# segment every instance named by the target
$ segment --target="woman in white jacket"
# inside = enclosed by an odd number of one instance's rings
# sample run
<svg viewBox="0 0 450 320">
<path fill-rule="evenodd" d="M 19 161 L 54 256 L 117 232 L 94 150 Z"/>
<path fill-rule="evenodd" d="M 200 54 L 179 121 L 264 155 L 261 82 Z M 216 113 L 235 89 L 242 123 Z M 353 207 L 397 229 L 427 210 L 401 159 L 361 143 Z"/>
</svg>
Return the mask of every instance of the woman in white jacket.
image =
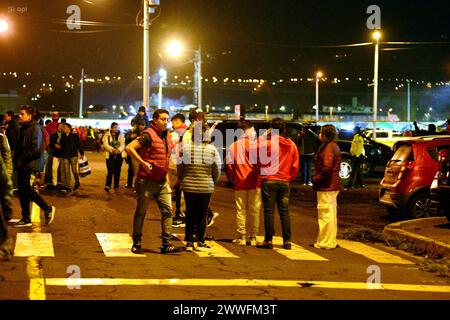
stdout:
<svg viewBox="0 0 450 320">
<path fill-rule="evenodd" d="M 106 132 L 102 139 L 103 146 L 105 151 L 106 159 L 107 171 L 107 175 L 105 187 L 105 191 L 108 192 L 110 191 L 113 177 L 114 175 L 114 188 L 116 192 L 119 188 L 119 184 L 122 164 L 123 160 L 126 156 L 125 149 L 125 139 L 124 134 L 119 131 L 119 127 L 117 123 L 113 122 L 109 131 Z"/>
</svg>

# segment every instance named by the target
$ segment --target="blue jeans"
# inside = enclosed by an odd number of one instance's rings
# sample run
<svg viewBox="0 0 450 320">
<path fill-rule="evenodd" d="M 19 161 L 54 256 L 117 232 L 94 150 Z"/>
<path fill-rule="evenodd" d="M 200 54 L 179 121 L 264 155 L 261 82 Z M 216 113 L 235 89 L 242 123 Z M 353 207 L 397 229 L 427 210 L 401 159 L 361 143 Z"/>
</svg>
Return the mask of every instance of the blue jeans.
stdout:
<svg viewBox="0 0 450 320">
<path fill-rule="evenodd" d="M 149 202 L 151 198 L 155 199 L 158 205 L 161 215 L 162 237 L 163 245 L 169 245 L 172 235 L 172 205 L 171 190 L 168 182 L 164 181 L 160 182 L 156 181 L 141 179 L 137 179 L 136 184 L 136 190 L 138 195 L 137 200 L 137 205 L 134 217 L 133 232 L 133 240 L 135 244 L 141 244 L 142 232 L 144 221 L 146 215 Z"/>
<path fill-rule="evenodd" d="M 274 227 L 274 220 L 275 206 L 277 206 L 281 221 L 282 231 L 282 236 L 284 241 L 291 241 L 291 236 L 290 219 L 288 205 L 289 207 L 290 187 L 289 182 L 270 180 L 268 181 L 263 181 L 261 186 L 264 211 L 265 241 L 272 241 L 275 232 Z"/>
<path fill-rule="evenodd" d="M 302 177 L 303 183 L 310 183 L 311 181 L 312 176 L 311 174 L 311 170 L 313 159 L 313 155 L 301 155 L 300 158 L 300 166 L 302 174 Z"/>
</svg>

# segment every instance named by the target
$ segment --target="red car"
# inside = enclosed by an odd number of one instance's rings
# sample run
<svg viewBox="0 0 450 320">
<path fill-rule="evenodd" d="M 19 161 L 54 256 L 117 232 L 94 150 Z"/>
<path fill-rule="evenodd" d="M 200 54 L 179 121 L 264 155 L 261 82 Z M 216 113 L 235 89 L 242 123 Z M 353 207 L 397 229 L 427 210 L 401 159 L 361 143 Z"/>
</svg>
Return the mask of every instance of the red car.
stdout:
<svg viewBox="0 0 450 320">
<path fill-rule="evenodd" d="M 387 206 L 389 213 L 393 214 L 405 212 L 414 218 L 426 217 L 436 215 L 436 208 L 433 204 L 430 198 L 430 187 L 436 174 L 439 170 L 439 162 L 438 160 L 439 150 L 445 147 L 450 147 L 450 136 L 431 136 L 412 138 L 410 140 L 400 141 L 394 145 L 394 149 L 395 153 L 387 165 L 383 179 L 380 185 L 379 200 L 381 204 Z"/>
</svg>

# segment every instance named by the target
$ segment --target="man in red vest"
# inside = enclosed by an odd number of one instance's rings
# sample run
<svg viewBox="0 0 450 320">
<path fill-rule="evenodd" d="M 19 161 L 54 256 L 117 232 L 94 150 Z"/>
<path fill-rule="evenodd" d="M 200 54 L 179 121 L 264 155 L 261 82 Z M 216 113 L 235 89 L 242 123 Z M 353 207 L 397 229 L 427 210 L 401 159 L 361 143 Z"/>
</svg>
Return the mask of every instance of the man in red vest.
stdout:
<svg viewBox="0 0 450 320">
<path fill-rule="evenodd" d="M 172 230 L 172 204 L 171 191 L 168 175 L 171 152 L 173 147 L 170 135 L 167 129 L 169 118 L 169 111 L 160 109 L 154 112 L 150 126 L 141 136 L 130 143 L 126 148 L 126 152 L 140 165 L 136 185 L 136 190 L 138 195 L 133 228 L 133 246 L 131 250 L 133 253 L 142 254 L 141 242 L 143 225 L 149 201 L 152 196 L 155 199 L 161 212 L 162 234 L 162 242 L 161 253 L 165 254 L 177 252 L 181 250 L 171 244 Z"/>
</svg>

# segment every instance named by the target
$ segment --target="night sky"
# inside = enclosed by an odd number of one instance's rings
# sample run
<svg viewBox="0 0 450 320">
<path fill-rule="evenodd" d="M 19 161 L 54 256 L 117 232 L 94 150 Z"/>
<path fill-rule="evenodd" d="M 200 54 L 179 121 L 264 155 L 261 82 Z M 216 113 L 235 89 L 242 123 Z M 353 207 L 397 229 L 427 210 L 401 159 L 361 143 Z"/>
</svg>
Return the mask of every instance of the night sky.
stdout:
<svg viewBox="0 0 450 320">
<path fill-rule="evenodd" d="M 373 72 L 373 47 L 347 48 L 313 48 L 308 46 L 351 44 L 370 41 L 371 32 L 366 27 L 366 8 L 372 4 L 380 5 L 382 12 L 382 26 L 385 41 L 450 42 L 450 2 L 442 0 L 422 1 L 362 1 L 322 0 L 318 1 L 286 0 L 161 0 L 160 15 L 153 23 L 151 31 L 152 70 L 161 64 L 157 53 L 162 52 L 168 39 L 176 37 L 182 39 L 191 48 L 201 45 L 204 52 L 205 67 L 203 72 L 208 76 L 246 76 L 267 77 L 312 75 L 319 68 L 331 75 L 342 76 L 371 76 Z M 141 6 L 141 0 L 16 0 L 0 0 L 0 16 L 6 17 L 12 25 L 12 32 L 6 37 L 0 38 L 0 71 L 39 72 L 46 74 L 78 74 L 82 66 L 92 75 L 136 75 L 142 72 L 142 29 L 135 25 L 136 16 Z M 388 46 L 383 47 L 407 49 L 381 51 L 381 75 L 415 77 L 425 79 L 448 80 L 450 76 L 450 45 Z M 68 33 L 65 24 L 60 22 L 67 19 L 66 9 L 71 3 L 81 7 L 81 20 L 100 22 L 107 25 L 83 26 L 81 32 Z M 179 66 L 180 62 L 164 60 L 165 64 L 178 72 L 191 73 L 192 65 Z M 18 12 L 16 8 L 27 8 L 25 12 Z"/>
</svg>

